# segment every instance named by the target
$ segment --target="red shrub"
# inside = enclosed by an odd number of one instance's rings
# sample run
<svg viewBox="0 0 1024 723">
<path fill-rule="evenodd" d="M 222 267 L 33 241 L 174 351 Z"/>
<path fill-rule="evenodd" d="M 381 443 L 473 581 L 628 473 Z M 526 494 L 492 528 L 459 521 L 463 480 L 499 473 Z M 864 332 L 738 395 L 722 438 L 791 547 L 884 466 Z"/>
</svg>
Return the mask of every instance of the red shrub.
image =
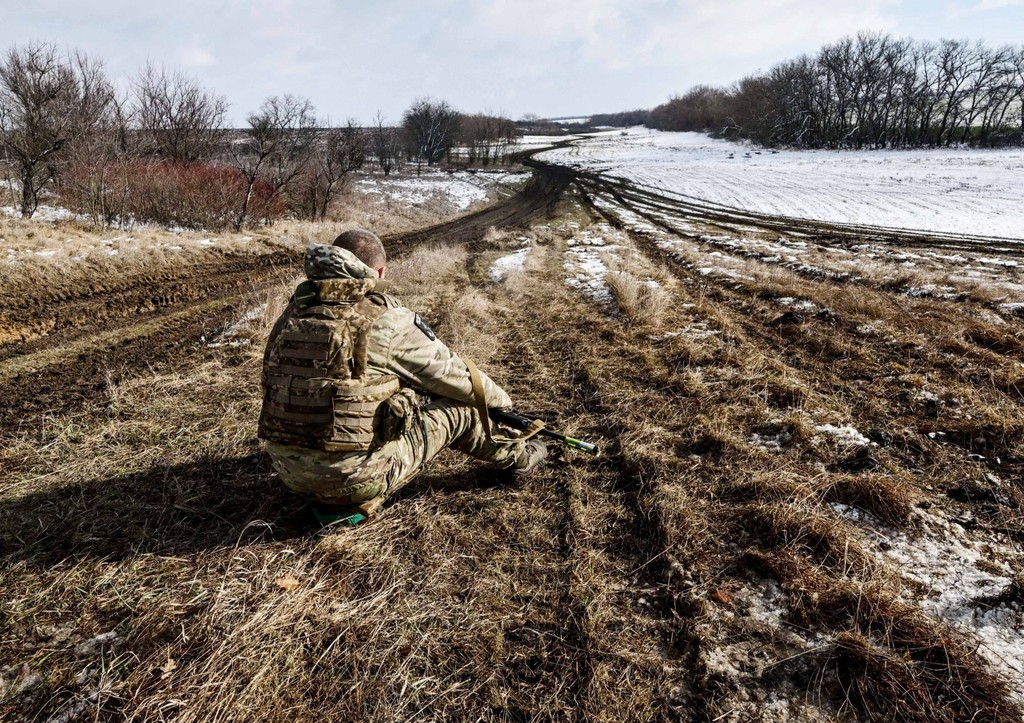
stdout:
<svg viewBox="0 0 1024 723">
<path fill-rule="evenodd" d="M 238 170 L 227 166 L 201 163 L 175 164 L 160 162 L 133 161 L 105 166 L 85 165 L 70 169 L 63 175 L 60 190 L 65 203 L 72 209 L 106 223 L 157 223 L 165 226 L 198 229 L 217 229 L 230 226 L 235 222 L 246 191 L 245 179 Z M 265 182 L 258 181 L 254 188 L 248 214 L 250 222 L 268 222 L 280 217 L 286 209 L 283 199 Z"/>
</svg>

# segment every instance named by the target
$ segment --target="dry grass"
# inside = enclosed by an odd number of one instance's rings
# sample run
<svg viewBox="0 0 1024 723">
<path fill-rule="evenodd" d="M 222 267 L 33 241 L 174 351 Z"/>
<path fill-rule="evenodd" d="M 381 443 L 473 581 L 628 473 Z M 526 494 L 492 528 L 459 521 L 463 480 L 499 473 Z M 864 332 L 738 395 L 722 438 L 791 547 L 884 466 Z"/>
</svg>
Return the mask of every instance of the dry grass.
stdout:
<svg viewBox="0 0 1024 723">
<path fill-rule="evenodd" d="M 670 295 L 660 285 L 639 279 L 630 273 L 623 271 L 616 271 L 608 274 L 605 279 L 620 310 L 627 319 L 634 323 L 657 323 L 662 317 L 671 300 Z"/>
<path fill-rule="evenodd" d="M 869 534 L 911 530 L 920 505 L 968 513 L 979 531 L 999 529 L 1024 540 L 1019 496 L 1010 480 L 1019 466 L 1024 415 L 1013 389 L 1021 364 L 1016 330 L 974 320 L 977 303 L 907 298 L 894 291 L 837 284 L 746 259 L 731 269 L 750 280 L 701 273 L 708 251 L 695 244 L 671 258 L 639 240 L 607 280 L 634 290 L 615 292 L 626 319 L 605 312 L 564 285 L 565 240 L 577 229 L 553 224 L 524 234 L 531 246 L 525 267 L 495 284 L 487 273 L 494 260 L 522 242 L 517 235 L 492 231 L 473 249 L 417 248 L 388 266 L 391 291 L 427 317 L 440 336 L 487 367 L 523 409 L 603 445 L 602 459 L 558 454 L 546 473 L 507 488 L 462 459 L 444 455 L 377 520 L 356 530 L 316 532 L 300 503 L 283 493 L 253 437 L 258 404 L 259 350 L 289 288 L 249 299 L 263 314 L 233 337 L 250 345 L 212 349 L 197 367 L 112 383 L 104 404 L 47 420 L 41 431 L 5 438 L 0 453 L 0 565 L 7 585 L 0 599 L 0 714 L 40 719 L 72 710 L 103 720 L 296 720 L 328 716 L 342 720 L 1012 720 L 1017 714 L 1011 690 L 975 649 L 971 636 L 922 611 L 897 568 L 878 553 Z M 292 227 L 296 246 L 331 235 L 344 225 Z M 784 298 L 806 300 L 831 312 L 788 318 Z M 854 426 L 871 440 L 852 444 L 821 429 Z M 662 302 L 641 299 L 646 279 L 658 279 Z"/>
</svg>

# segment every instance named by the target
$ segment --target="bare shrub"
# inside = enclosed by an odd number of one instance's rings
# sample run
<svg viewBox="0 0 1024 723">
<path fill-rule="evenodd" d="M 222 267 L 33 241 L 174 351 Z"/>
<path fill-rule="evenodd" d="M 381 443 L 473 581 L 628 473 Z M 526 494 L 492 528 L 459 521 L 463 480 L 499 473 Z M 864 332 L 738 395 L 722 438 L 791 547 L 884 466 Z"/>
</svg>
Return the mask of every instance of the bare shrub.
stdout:
<svg viewBox="0 0 1024 723">
<path fill-rule="evenodd" d="M 311 159 L 295 178 L 293 186 L 287 193 L 289 205 L 298 216 L 312 220 L 324 220 L 333 201 L 344 189 L 352 173 L 363 166 L 366 156 L 366 142 L 360 129 L 351 118 L 344 127 L 336 128 L 327 128 L 320 131 Z"/>
<path fill-rule="evenodd" d="M 239 142 L 232 144 L 231 159 L 245 181 L 238 199 L 238 210 L 233 225 L 239 231 L 254 212 L 252 205 L 256 199 L 257 189 L 263 183 L 274 197 L 283 192 L 303 171 L 317 148 L 317 133 L 314 107 L 310 100 L 287 94 L 283 96 L 273 96 L 264 101 L 259 110 L 249 114 L 247 120 L 249 127 Z"/>
<path fill-rule="evenodd" d="M 379 110 L 373 120 L 373 124 L 370 130 L 370 148 L 377 164 L 386 177 L 394 170 L 401 170 L 403 160 L 403 142 L 401 129 L 387 125 L 383 113 Z"/>
<path fill-rule="evenodd" d="M 71 169 L 61 197 L 69 209 L 92 215 L 98 206 L 105 210 L 103 221 L 129 225 L 138 222 L 193 229 L 222 229 L 234 224 L 238 200 L 246 191 L 245 179 L 235 170 L 226 166 L 198 163 L 182 164 L 136 161 L 123 165 L 116 177 L 107 177 L 102 189 L 96 189 L 88 180 L 103 172 L 96 167 L 84 164 Z M 285 211 L 285 206 L 266 183 L 255 183 L 251 195 L 251 216 L 264 222 L 279 218 Z"/>
</svg>

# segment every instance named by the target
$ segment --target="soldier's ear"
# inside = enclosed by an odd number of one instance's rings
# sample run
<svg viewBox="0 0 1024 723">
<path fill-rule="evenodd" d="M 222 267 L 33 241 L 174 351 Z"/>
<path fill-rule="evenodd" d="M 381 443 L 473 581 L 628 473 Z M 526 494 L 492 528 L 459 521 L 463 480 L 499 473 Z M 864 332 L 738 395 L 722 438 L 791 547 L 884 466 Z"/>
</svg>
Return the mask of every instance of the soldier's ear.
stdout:
<svg viewBox="0 0 1024 723">
<path fill-rule="evenodd" d="M 383 279 L 385 275 L 386 268 L 386 264 L 378 269 L 377 268 L 378 278 Z"/>
</svg>

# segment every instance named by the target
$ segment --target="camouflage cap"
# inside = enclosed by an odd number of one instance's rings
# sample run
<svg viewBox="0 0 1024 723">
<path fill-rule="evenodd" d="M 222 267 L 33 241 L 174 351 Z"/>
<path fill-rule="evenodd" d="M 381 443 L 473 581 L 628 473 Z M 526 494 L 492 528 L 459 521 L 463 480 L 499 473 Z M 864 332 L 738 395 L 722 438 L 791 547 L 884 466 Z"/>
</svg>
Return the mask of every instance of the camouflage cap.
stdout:
<svg viewBox="0 0 1024 723">
<path fill-rule="evenodd" d="M 306 275 L 310 280 L 320 280 L 334 278 L 376 279 L 378 274 L 348 250 L 333 246 L 316 244 L 309 247 L 306 251 L 303 258 L 303 268 Z"/>
</svg>

